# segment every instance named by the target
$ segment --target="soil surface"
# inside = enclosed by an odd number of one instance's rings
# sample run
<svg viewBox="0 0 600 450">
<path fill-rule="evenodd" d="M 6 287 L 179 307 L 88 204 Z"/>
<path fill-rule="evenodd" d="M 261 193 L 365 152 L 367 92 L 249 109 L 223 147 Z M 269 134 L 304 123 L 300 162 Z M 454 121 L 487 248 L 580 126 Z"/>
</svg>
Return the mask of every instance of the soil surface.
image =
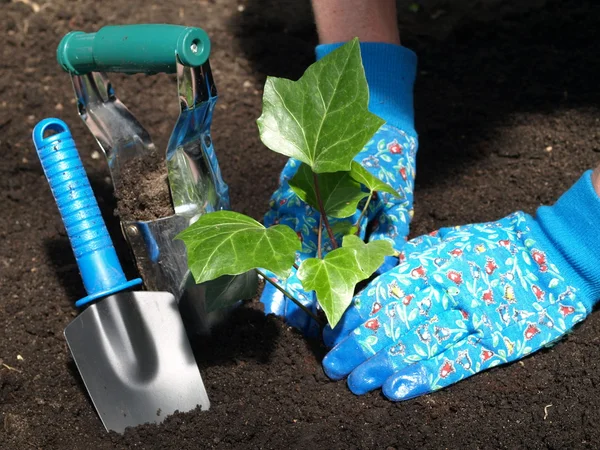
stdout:
<svg viewBox="0 0 600 450">
<path fill-rule="evenodd" d="M 152 151 L 142 157 L 137 156 L 125 162 L 120 170 L 120 176 L 114 191 L 117 202 L 117 208 L 114 213 L 124 221 L 150 221 L 171 216 L 175 213 L 172 204 L 165 157 L 161 157 L 156 151 Z"/>
<path fill-rule="evenodd" d="M 358 398 L 349 392 L 344 382 L 329 382 L 319 365 L 325 350 L 316 342 L 308 341 L 273 316 L 265 317 L 254 302 L 240 308 L 209 338 L 193 343 L 212 404 L 210 412 L 195 411 L 170 417 L 160 426 L 142 426 L 120 435 L 106 433 L 93 408 L 70 357 L 62 331 L 78 313 L 72 304 L 85 295 L 66 235 L 30 139 L 32 127 L 44 117 L 59 116 L 70 125 L 124 263 L 131 275 L 131 265 L 120 235 L 104 159 L 91 157 L 98 147 L 78 116 L 68 76 L 61 72 L 53 56 L 60 38 L 69 30 L 93 31 L 106 24 L 160 22 L 202 26 L 215 44 L 211 61 L 220 97 L 214 117 L 213 136 L 225 180 L 230 184 L 233 209 L 261 218 L 285 160 L 266 150 L 259 142 L 255 121 L 260 113 L 261 87 L 267 74 L 297 78 L 311 61 L 316 37 L 307 0 L 173 0 L 166 2 L 67 0 L 1 0 L 0 156 L 0 415 L 0 449 L 317 448 L 595 448 L 600 438 L 600 314 L 595 313 L 560 343 L 512 365 L 491 370 L 434 394 L 397 404 L 385 400 L 378 391 Z M 539 204 L 552 202 L 586 170 L 600 161 L 600 109 L 598 33 L 600 26 L 600 4 L 591 0 L 525 0 L 517 3 L 498 0 L 421 0 L 399 2 L 404 44 L 418 52 L 420 64 L 415 96 L 420 145 L 413 235 L 420 234 L 443 226 L 496 219 L 518 209 L 533 213 Z M 155 136 L 159 149 L 164 149 L 178 111 L 175 80 L 170 77 L 111 76 L 117 94 Z"/>
</svg>

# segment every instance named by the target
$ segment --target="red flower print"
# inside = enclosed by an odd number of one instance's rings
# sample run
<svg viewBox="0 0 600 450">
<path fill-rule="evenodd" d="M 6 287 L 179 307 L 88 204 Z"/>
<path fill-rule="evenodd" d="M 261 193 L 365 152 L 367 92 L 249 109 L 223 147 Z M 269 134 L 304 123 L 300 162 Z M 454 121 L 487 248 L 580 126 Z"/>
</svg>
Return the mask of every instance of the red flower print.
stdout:
<svg viewBox="0 0 600 450">
<path fill-rule="evenodd" d="M 463 254 L 463 250 L 456 248 L 449 252 L 449 254 L 453 257 L 459 257 Z"/>
<path fill-rule="evenodd" d="M 467 320 L 469 318 L 469 314 L 468 312 L 464 310 L 460 310 L 461 316 L 462 314 L 463 319 Z"/>
<path fill-rule="evenodd" d="M 502 240 L 498 241 L 498 244 L 506 248 L 508 248 L 510 246 L 510 242 L 507 238 L 506 240 Z"/>
<path fill-rule="evenodd" d="M 498 266 L 496 263 L 494 259 L 488 257 L 486 260 L 485 268 L 485 272 L 489 275 L 493 274 L 493 273 L 497 268 L 498 270 Z"/>
<path fill-rule="evenodd" d="M 450 374 L 455 372 L 454 366 L 453 366 L 452 362 L 446 359 L 442 365 L 440 369 L 439 374 L 441 378 L 445 378 L 449 376 Z"/>
<path fill-rule="evenodd" d="M 568 315 L 572 314 L 575 312 L 575 308 L 572 306 L 567 306 L 560 304 L 559 305 L 559 312 L 565 317 Z"/>
<path fill-rule="evenodd" d="M 545 293 L 541 288 L 536 285 L 532 285 L 532 290 L 535 296 L 538 301 L 544 301 Z"/>
<path fill-rule="evenodd" d="M 462 277 L 462 273 L 452 270 L 451 270 L 447 272 L 447 278 L 455 283 L 455 284 L 460 285 L 463 283 Z"/>
<path fill-rule="evenodd" d="M 539 329 L 535 324 L 531 323 L 529 323 L 524 333 L 524 336 L 526 340 L 530 340 L 536 335 L 540 333 Z"/>
<path fill-rule="evenodd" d="M 393 154 L 401 154 L 403 150 L 402 146 L 396 141 L 398 140 L 394 140 L 392 143 L 388 144 L 388 150 Z"/>
<path fill-rule="evenodd" d="M 426 273 L 425 268 L 424 270 L 423 266 L 419 266 L 419 267 L 412 269 L 410 273 L 412 278 L 414 278 L 416 279 L 424 277 Z"/>
<path fill-rule="evenodd" d="M 485 349 L 483 349 L 481 353 L 481 361 L 484 362 L 485 362 L 494 356 L 494 354 L 492 351 Z"/>
<path fill-rule="evenodd" d="M 484 291 L 482 298 L 486 305 L 490 305 L 495 303 L 494 300 L 493 292 L 491 289 L 487 289 L 489 290 Z"/>
<path fill-rule="evenodd" d="M 380 303 L 376 301 L 373 305 L 370 315 L 372 315 L 376 313 L 380 310 L 382 306 L 381 303 Z"/>
<path fill-rule="evenodd" d="M 405 167 L 401 167 L 399 171 L 399 172 L 401 176 L 404 181 L 407 181 L 407 172 Z"/>
<path fill-rule="evenodd" d="M 375 332 L 379 329 L 380 325 L 378 319 L 370 319 L 365 323 L 364 327 L 369 329 Z"/>
<path fill-rule="evenodd" d="M 408 294 L 410 295 L 406 295 L 402 300 L 402 303 L 407 306 L 408 306 L 415 297 L 413 294 Z"/>
<path fill-rule="evenodd" d="M 546 272 L 548 268 L 547 265 L 546 254 L 543 252 L 536 249 L 533 249 L 531 253 L 534 260 L 538 265 L 540 269 L 541 272 Z"/>
</svg>

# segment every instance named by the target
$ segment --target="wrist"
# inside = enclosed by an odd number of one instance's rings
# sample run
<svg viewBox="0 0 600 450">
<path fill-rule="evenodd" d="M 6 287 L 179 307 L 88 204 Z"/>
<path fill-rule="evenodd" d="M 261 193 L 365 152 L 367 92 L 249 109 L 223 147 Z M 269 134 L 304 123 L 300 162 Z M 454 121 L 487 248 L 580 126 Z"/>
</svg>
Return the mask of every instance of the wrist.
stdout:
<svg viewBox="0 0 600 450">
<path fill-rule="evenodd" d="M 321 44 L 328 44 L 348 41 L 357 36 L 361 42 L 377 42 L 393 44 L 400 44 L 400 38 L 397 21 L 396 0 L 313 0 L 312 2 L 319 38 Z"/>
<path fill-rule="evenodd" d="M 589 310 L 600 298 L 600 242 L 597 232 L 600 221 L 600 201 L 599 190 L 594 181 L 594 174 L 590 169 L 568 191 L 563 194 L 553 206 L 543 206 L 538 209 L 537 216 L 537 222 L 542 232 L 536 239 L 540 248 L 548 253 L 548 260 L 552 261 L 559 267 L 565 279 L 569 279 L 580 292 L 580 298 Z M 600 177 L 600 171 L 596 174 Z"/>
<path fill-rule="evenodd" d="M 592 183 L 597 194 L 600 196 L 600 166 L 596 168 L 592 174 Z"/>
</svg>

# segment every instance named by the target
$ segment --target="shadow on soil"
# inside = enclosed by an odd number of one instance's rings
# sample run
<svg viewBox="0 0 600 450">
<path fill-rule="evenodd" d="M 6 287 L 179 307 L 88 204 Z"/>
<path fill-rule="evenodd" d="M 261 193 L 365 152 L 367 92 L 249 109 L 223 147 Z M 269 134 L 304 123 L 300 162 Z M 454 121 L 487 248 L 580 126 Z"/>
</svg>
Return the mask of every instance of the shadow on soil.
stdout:
<svg viewBox="0 0 600 450">
<path fill-rule="evenodd" d="M 263 312 L 244 305 L 232 310 L 231 314 L 223 321 L 212 328 L 211 336 L 201 335 L 190 336 L 191 345 L 201 370 L 207 367 L 227 365 L 242 365 L 248 360 L 254 360 L 264 364 L 268 363 L 277 344 L 280 331 L 271 317 L 265 316 Z"/>
<path fill-rule="evenodd" d="M 418 168 L 420 186 L 430 186 L 449 176 L 456 176 L 456 170 L 489 153 L 486 143 L 494 139 L 500 127 L 507 124 L 515 113 L 547 113 L 560 109 L 570 109 L 598 105 L 597 74 L 600 60 L 596 44 L 600 18 L 600 4 L 592 2 L 545 0 L 529 0 L 509 8 L 500 1 L 471 1 L 469 7 L 422 0 L 418 12 L 409 12 L 408 2 L 399 0 L 399 21 L 404 45 L 416 51 L 420 59 L 415 93 L 416 127 L 420 137 Z M 313 47 L 318 42 L 308 1 L 251 0 L 232 25 L 239 29 L 240 45 L 256 70 L 262 74 L 297 79 L 313 59 Z"/>
</svg>

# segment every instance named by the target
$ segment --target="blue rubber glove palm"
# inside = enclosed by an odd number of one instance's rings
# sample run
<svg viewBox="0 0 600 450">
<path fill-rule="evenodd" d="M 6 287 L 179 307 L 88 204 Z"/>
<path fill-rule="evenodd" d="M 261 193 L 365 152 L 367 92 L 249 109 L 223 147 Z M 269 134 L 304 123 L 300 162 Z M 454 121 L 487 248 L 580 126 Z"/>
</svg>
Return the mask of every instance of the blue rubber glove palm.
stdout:
<svg viewBox="0 0 600 450">
<path fill-rule="evenodd" d="M 600 297 L 600 239 L 597 234 L 600 217 L 600 200 L 595 192 L 589 171 L 553 207 L 540 207 L 536 219 L 519 211 L 497 222 L 442 229 L 438 232 L 409 241 L 404 249 L 405 259 L 400 265 L 379 277 L 358 295 L 338 326 L 326 332 L 326 341 L 337 346 L 324 359 L 324 369 L 331 378 L 338 379 L 348 376 L 348 386 L 358 395 L 380 387 L 391 400 L 404 400 L 442 388 L 491 367 L 519 359 L 558 339 L 589 314 L 594 304 Z"/>
<path fill-rule="evenodd" d="M 361 51 L 370 93 L 369 109 L 387 121 L 354 159 L 361 164 L 373 174 L 393 187 L 401 194 L 401 198 L 396 198 L 386 193 L 376 196 L 369 205 L 368 212 L 359 224 L 360 236 L 364 239 L 368 233 L 368 240 L 387 239 L 398 249 L 404 245 L 412 215 L 413 193 L 417 139 L 413 121 L 412 89 L 416 70 L 416 57 L 411 51 L 396 45 L 372 43 L 361 43 Z M 295 230 L 303 243 L 302 251 L 296 256 L 298 265 L 304 259 L 317 256 L 317 229 L 319 222 L 319 213 L 299 199 L 289 187 L 288 182 L 295 174 L 299 166 L 298 160 L 290 159 L 282 171 L 279 187 L 272 197 L 269 210 L 264 219 L 265 225 L 284 224 Z M 266 284 L 261 299 L 265 306 L 265 312 L 283 316 L 289 324 L 302 330 L 305 334 L 314 335 L 319 331 L 318 327 L 308 315 L 271 285 Z M 305 293 L 295 273 L 283 281 L 268 273 L 270 278 L 310 309 L 316 312 L 317 304 L 314 292 Z M 319 58 L 334 50 L 341 44 L 321 45 L 316 50 Z M 354 223 L 359 219 L 363 203 L 353 216 L 344 220 Z M 397 257 L 386 260 L 386 268 L 390 268 L 398 263 Z M 331 244 L 324 233 L 324 253 L 331 250 Z"/>
</svg>

